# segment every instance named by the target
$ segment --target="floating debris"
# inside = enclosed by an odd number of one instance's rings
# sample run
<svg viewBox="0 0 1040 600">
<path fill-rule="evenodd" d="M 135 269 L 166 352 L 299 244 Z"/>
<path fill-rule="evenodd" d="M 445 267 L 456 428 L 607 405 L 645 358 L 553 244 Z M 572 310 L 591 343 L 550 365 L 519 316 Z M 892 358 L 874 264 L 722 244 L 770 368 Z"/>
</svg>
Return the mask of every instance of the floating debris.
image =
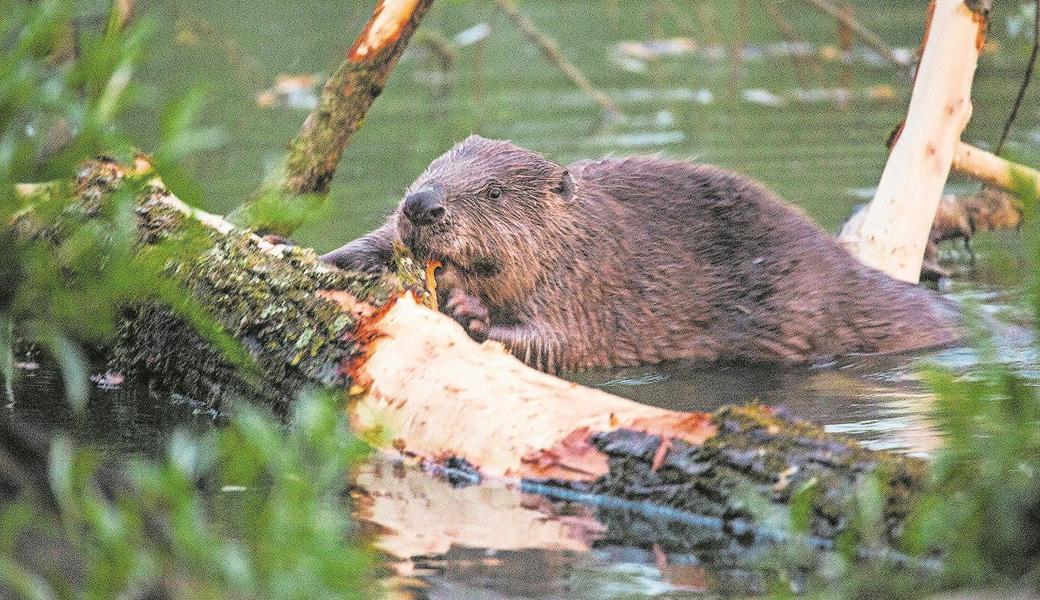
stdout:
<svg viewBox="0 0 1040 600">
<path fill-rule="evenodd" d="M 671 38 L 660 40 L 618 42 L 610 52 L 611 63 L 627 71 L 640 72 L 646 70 L 648 62 L 670 57 L 690 56 L 709 61 L 730 60 L 731 49 L 721 45 L 698 45 L 694 40 L 687 38 Z M 774 43 L 744 46 L 741 51 L 742 62 L 758 62 L 769 59 L 783 59 L 816 57 L 826 62 L 862 63 L 871 66 L 886 66 L 890 64 L 889 60 L 871 48 L 858 47 L 849 54 L 832 45 L 820 45 L 802 41 L 782 41 Z M 914 52 L 907 48 L 894 48 L 893 53 L 897 59 L 909 62 Z"/>
<path fill-rule="evenodd" d="M 714 93 L 707 89 L 674 88 L 668 89 L 632 88 L 615 92 L 615 96 L 620 102 L 627 103 L 650 102 L 680 102 L 687 101 L 705 105 L 710 104 L 714 99 Z"/>
<path fill-rule="evenodd" d="M 625 41 L 618 43 L 615 47 L 615 53 L 622 56 L 626 56 L 645 61 L 655 60 L 659 58 L 670 56 L 679 56 L 693 53 L 700 47 L 694 40 L 687 38 L 673 38 L 668 39 L 645 41 Z"/>
<path fill-rule="evenodd" d="M 312 110 L 318 105 L 318 86 L 321 76 L 314 74 L 290 75 L 284 74 L 277 77 L 273 86 L 256 94 L 256 101 L 259 106 L 266 108 L 282 106 L 295 109 Z"/>
<path fill-rule="evenodd" d="M 892 101 L 897 97 L 894 89 L 886 85 L 877 85 L 866 88 L 855 90 L 841 87 L 825 88 L 813 88 L 807 89 L 795 88 L 778 93 L 759 88 L 747 89 L 742 92 L 743 101 L 763 106 L 780 107 L 790 104 L 810 104 L 826 102 L 830 103 L 845 104 L 854 99 L 859 99 L 877 101 Z"/>
<path fill-rule="evenodd" d="M 779 107 L 784 105 L 788 102 L 779 96 L 767 90 L 758 88 L 747 89 L 742 92 L 742 98 L 747 102 L 766 106 Z"/>
<path fill-rule="evenodd" d="M 657 132 L 640 132 L 616 135 L 603 135 L 593 138 L 593 145 L 620 148 L 632 148 L 655 147 L 679 143 L 685 140 L 685 133 L 676 130 Z"/>
<path fill-rule="evenodd" d="M 464 47 L 472 45 L 484 40 L 490 35 L 490 24 L 483 22 L 464 30 L 456 34 L 453 39 L 454 43 L 460 47 Z"/>
</svg>

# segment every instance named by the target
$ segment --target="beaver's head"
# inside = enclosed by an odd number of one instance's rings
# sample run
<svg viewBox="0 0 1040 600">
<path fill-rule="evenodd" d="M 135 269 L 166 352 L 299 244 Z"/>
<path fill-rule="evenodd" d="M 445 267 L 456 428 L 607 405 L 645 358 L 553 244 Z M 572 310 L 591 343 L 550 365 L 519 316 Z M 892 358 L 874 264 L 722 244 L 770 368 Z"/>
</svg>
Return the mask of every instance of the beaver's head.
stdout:
<svg viewBox="0 0 1040 600">
<path fill-rule="evenodd" d="M 560 233 L 554 226 L 566 212 L 574 194 L 574 183 L 566 168 L 554 163 L 535 153 L 508 142 L 491 140 L 472 135 L 433 161 L 426 170 L 409 188 L 397 212 L 397 228 L 402 240 L 419 257 L 439 260 L 472 277 L 492 278 L 505 271 L 524 268 L 534 273 L 544 257 L 546 244 L 553 244 L 552 237 Z"/>
</svg>

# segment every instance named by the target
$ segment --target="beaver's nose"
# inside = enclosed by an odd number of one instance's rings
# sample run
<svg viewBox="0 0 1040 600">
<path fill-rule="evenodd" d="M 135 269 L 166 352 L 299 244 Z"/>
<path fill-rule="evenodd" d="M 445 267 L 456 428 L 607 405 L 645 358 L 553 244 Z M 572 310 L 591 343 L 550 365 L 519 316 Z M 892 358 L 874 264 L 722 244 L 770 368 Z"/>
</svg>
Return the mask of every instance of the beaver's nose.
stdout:
<svg viewBox="0 0 1040 600">
<path fill-rule="evenodd" d="M 440 200 L 440 193 L 432 187 L 425 187 L 417 191 L 408 194 L 404 200 L 403 211 L 406 217 L 413 223 L 417 225 L 425 225 L 437 222 L 445 215 L 445 209 Z"/>
</svg>

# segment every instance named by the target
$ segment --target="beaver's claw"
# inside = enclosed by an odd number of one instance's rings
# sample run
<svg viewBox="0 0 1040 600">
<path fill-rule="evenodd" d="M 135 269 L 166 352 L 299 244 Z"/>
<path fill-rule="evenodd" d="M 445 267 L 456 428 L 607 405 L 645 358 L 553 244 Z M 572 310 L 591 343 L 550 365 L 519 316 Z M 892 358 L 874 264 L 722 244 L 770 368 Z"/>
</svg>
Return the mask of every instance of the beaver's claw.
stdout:
<svg viewBox="0 0 1040 600">
<path fill-rule="evenodd" d="M 477 341 L 484 341 L 487 337 L 490 327 L 490 318 L 489 311 L 481 300 L 459 288 L 455 288 L 450 293 L 447 301 L 444 306 L 444 312 L 460 323 L 470 336 Z"/>
</svg>

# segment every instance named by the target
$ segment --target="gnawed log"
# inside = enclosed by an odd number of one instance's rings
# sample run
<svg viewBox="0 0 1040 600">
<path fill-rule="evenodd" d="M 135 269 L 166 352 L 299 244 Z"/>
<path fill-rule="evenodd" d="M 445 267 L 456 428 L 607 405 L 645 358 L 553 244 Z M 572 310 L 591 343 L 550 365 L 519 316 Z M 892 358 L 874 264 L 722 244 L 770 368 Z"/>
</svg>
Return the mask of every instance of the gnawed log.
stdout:
<svg viewBox="0 0 1040 600">
<path fill-rule="evenodd" d="M 413 300 L 426 288 L 422 269 L 402 258 L 397 274 L 378 278 L 342 272 L 318 262 L 312 251 L 276 246 L 215 216 L 190 210 L 154 180 L 142 187 L 137 212 L 141 234 L 140 253 L 156 252 L 163 241 L 191 237 L 195 251 L 169 256 L 166 271 L 225 331 L 240 342 L 258 366 L 259 382 L 241 381 L 227 359 L 165 309 L 139 309 L 125 326 L 115 352 L 128 376 L 159 376 L 163 386 L 187 385 L 196 402 L 219 409 L 228 392 L 284 406 L 298 389 L 312 384 L 342 389 L 359 433 L 382 448 L 446 467 L 461 466 L 467 479 L 505 478 L 524 490 L 569 500 L 594 491 L 617 499 L 634 498 L 671 509 L 673 515 L 700 514 L 722 524 L 721 537 L 738 541 L 756 531 L 754 513 L 739 510 L 748 489 L 766 494 L 765 502 L 782 508 L 797 485 L 815 479 L 820 501 L 814 503 L 813 534 L 826 540 L 847 525 L 851 510 L 841 499 L 873 472 L 883 479 L 891 513 L 887 525 L 895 538 L 907 503 L 919 486 L 920 461 L 866 450 L 809 425 L 787 421 L 761 406 L 722 410 L 714 415 L 671 411 L 632 402 L 530 369 L 493 343 L 476 344 L 453 320 Z M 110 162 L 93 164 L 80 183 L 81 207 L 65 214 L 85 219 L 112 187 L 125 184 L 126 172 Z"/>
<path fill-rule="evenodd" d="M 971 84 L 984 38 L 986 15 L 982 11 L 976 12 L 963 0 L 933 0 L 925 35 L 924 48 L 904 126 L 889 155 L 876 192 L 859 226 L 844 229 L 842 238 L 854 255 L 866 264 L 897 278 L 912 282 L 918 281 L 930 230 L 961 134 L 971 115 Z"/>
</svg>

